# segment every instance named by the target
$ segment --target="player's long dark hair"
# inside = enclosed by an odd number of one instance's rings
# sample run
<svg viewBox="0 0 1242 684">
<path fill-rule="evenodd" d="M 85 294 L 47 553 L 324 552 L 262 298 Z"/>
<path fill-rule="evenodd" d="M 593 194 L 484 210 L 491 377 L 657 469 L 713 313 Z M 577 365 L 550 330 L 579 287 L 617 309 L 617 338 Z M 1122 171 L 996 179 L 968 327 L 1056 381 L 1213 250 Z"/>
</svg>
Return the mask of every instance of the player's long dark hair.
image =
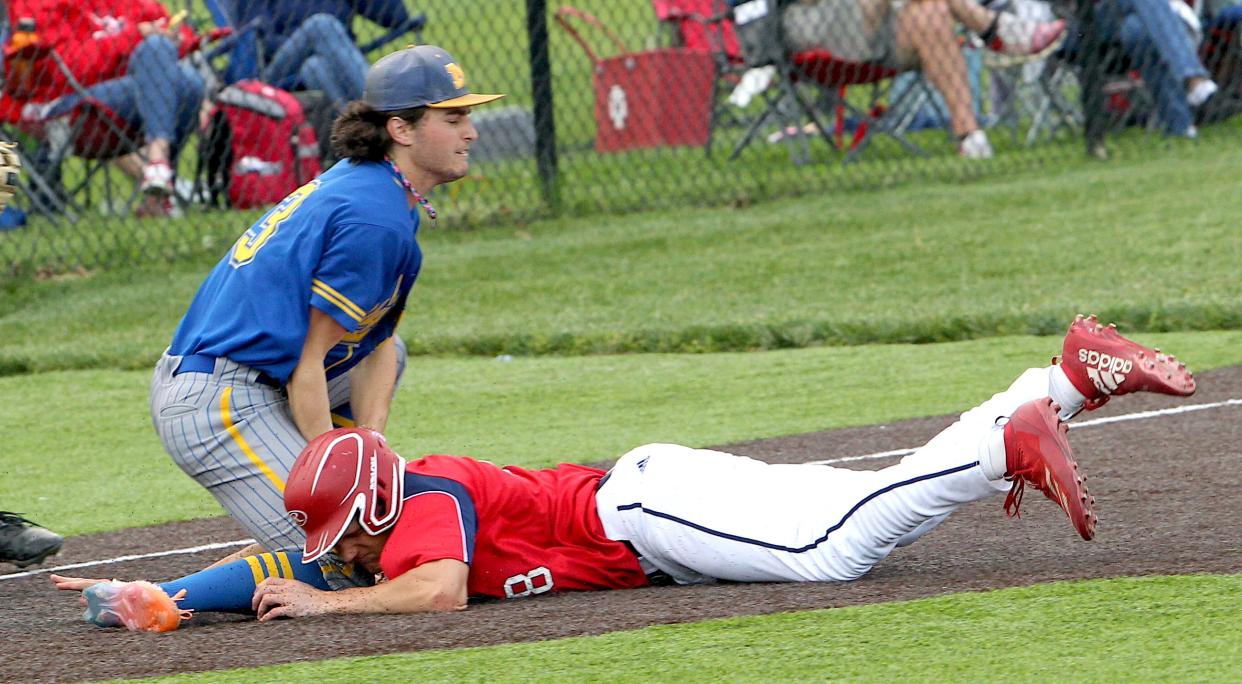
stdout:
<svg viewBox="0 0 1242 684">
<path fill-rule="evenodd" d="M 349 158 L 354 163 L 365 161 L 382 161 L 393 141 L 386 128 L 387 119 L 395 116 L 405 120 L 412 125 L 416 125 L 426 112 L 426 106 L 385 112 L 376 111 L 363 101 L 352 101 L 333 122 L 330 138 L 331 149 L 337 158 Z"/>
</svg>

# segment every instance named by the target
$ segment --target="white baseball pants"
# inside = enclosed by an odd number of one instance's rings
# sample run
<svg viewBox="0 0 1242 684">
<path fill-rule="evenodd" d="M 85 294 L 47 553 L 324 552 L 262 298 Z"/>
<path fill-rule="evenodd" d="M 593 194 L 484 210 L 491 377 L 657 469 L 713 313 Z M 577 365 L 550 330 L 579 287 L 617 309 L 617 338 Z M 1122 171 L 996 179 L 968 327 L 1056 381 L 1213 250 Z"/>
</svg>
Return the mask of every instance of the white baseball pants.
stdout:
<svg viewBox="0 0 1242 684">
<path fill-rule="evenodd" d="M 665 444 L 651 444 L 634 449 L 620 458 L 597 493 L 597 508 L 608 537 L 630 542 L 644 561 L 682 583 L 729 581 L 814 581 L 853 580 L 863 575 L 899 545 L 910 543 L 936 526 L 959 506 L 1009 490 L 1011 482 L 988 479 L 980 465 L 981 458 L 1003 457 L 1003 420 L 1022 404 L 1049 395 L 1051 367 L 1026 371 L 1007 389 L 971 410 L 903 461 L 880 470 L 858 471 L 819 465 L 774 465 L 722 452 Z"/>
</svg>

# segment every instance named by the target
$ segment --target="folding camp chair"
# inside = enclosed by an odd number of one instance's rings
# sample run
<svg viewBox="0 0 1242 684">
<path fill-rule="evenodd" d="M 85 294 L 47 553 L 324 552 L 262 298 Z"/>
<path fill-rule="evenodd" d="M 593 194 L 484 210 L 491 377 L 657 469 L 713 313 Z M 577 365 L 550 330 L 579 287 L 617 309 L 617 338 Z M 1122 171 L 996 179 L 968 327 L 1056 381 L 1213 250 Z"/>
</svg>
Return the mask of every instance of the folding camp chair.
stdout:
<svg viewBox="0 0 1242 684">
<path fill-rule="evenodd" d="M 1061 131 L 1079 131 L 1083 125 L 1083 115 L 1076 96 L 1080 85 L 1071 70 L 1059 59 L 1040 59 L 1014 58 L 991 52 L 984 52 L 983 63 L 988 72 L 991 89 L 994 125 L 1009 127 L 1016 143 L 1020 136 L 1025 145 L 1030 146 L 1041 140 L 1053 138 Z"/>
<path fill-rule="evenodd" d="M 1238 31 L 1242 18 L 1242 8 L 1235 5 L 1215 16 L 1207 17 L 1199 50 L 1200 59 L 1221 89 L 1205 106 L 1201 112 L 1198 123 L 1202 124 L 1216 122 L 1242 112 L 1242 32 Z"/>
<path fill-rule="evenodd" d="M 1054 137 L 1061 130 L 1080 131 L 1083 125 L 1083 115 L 1077 99 L 1079 81 L 1061 58 L 1043 55 L 1009 55 L 983 50 L 981 63 L 988 72 L 994 125 L 1009 127 L 1016 143 L 1021 137 L 1028 147 L 1041 139 Z M 1006 10 L 1027 21 L 1048 22 L 1057 18 L 1048 0 L 1011 0 Z"/>
<path fill-rule="evenodd" d="M 141 186 L 129 178 L 119 179 L 110 167 L 130 156 L 135 165 L 145 164 L 143 134 L 93 96 L 91 90 L 80 81 L 57 50 L 46 44 L 32 43 L 14 51 L 13 59 L 41 59 L 54 65 L 69 88 L 69 93 L 44 106 L 41 115 L 17 122 L 18 129 L 37 142 L 37 146 L 25 155 L 33 161 L 31 171 L 39 177 L 33 184 L 31 198 L 36 207 L 49 213 L 65 213 L 72 218 L 91 206 L 107 213 L 127 213 L 137 208 Z M 209 45 L 228 36 L 231 31 L 218 29 L 194 37 L 189 60 L 204 59 Z M 71 156 L 79 161 L 82 172 L 69 183 L 62 183 L 62 167 Z M 173 190 L 172 200 L 181 206 L 190 198 Z"/>
<path fill-rule="evenodd" d="M 38 142 L 37 148 L 26 151 L 26 157 L 33 160 L 32 171 L 39 176 L 31 199 L 50 213 L 70 212 L 75 217 L 89 207 L 99 207 L 108 212 L 133 205 L 138 193 L 136 184 L 127 192 L 110 171 L 111 162 L 126 155 L 140 153 L 141 135 L 92 96 L 76 77 L 56 50 L 44 45 L 30 44 L 12 54 L 13 59 L 49 58 L 73 90 L 46 111 L 44 118 L 19 122 L 17 128 Z M 82 173 L 71 182 L 62 184 L 62 165 L 71 155 L 82 160 Z M 102 192 L 102 204 L 95 195 Z"/>
<path fill-rule="evenodd" d="M 670 29 L 675 47 L 707 53 L 713 58 L 715 72 L 712 87 L 709 136 L 704 148 L 709 157 L 712 151 L 712 132 L 721 127 L 745 127 L 748 123 L 727 100 L 728 94 L 738 86 L 747 68 L 731 17 L 731 11 L 726 0 L 653 0 L 653 9 L 660 24 Z"/>
<path fill-rule="evenodd" d="M 908 139 L 899 118 L 886 115 L 891 110 L 898 110 L 906 98 L 927 96 L 921 84 L 906 90 L 887 106 L 882 103 L 891 80 L 899 72 L 884 65 L 844 60 L 825 49 L 793 51 L 787 47 L 780 13 L 790 0 L 750 0 L 734 6 L 732 16 L 747 67 L 751 69 L 772 69 L 775 92 L 764 91 L 765 107 L 735 146 L 730 158 L 734 159 L 752 142 L 766 123 L 774 117 L 782 122 L 782 130 L 793 134 L 782 136 L 792 143 L 796 140 L 798 149 L 791 147 L 790 155 L 796 164 L 805 163 L 809 157 L 808 131 L 816 133 L 832 148 L 846 152 L 844 163 L 856 160 L 878 134 L 891 138 L 912 154 L 925 155 L 921 148 Z M 859 106 L 846 95 L 850 86 L 871 86 L 866 105 Z M 852 119 L 857 123 L 848 146 L 844 140 L 846 119 Z M 799 85 L 813 86 L 815 98 L 808 98 Z M 824 123 L 826 113 L 835 121 L 831 128 Z M 809 119 L 810 125 L 802 126 L 801 117 Z"/>
</svg>

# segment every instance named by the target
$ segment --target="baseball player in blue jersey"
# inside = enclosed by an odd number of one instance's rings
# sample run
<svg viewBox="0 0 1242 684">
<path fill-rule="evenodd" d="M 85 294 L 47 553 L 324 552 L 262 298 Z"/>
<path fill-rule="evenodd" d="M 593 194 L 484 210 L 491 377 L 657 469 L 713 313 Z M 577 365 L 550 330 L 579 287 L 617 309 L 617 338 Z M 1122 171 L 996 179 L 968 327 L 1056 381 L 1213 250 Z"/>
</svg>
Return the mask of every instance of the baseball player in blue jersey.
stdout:
<svg viewBox="0 0 1242 684">
<path fill-rule="evenodd" d="M 368 71 L 363 100 L 351 103 L 333 124 L 332 145 L 342 161 L 280 202 L 244 233 L 203 282 L 155 370 L 151 385 L 150 409 L 155 428 L 166 450 L 183 470 L 201 484 L 258 540 L 256 545 L 270 551 L 300 549 L 303 532 L 286 516 L 282 496 L 292 462 L 308 441 L 338 425 L 361 425 L 383 430 L 407 354 L 395 332 L 423 260 L 417 240 L 421 208 L 433 220 L 436 212 L 422 193 L 467 175 L 470 145 L 477 139 L 469 108 L 503 96 L 469 93 L 463 68 L 440 47 L 418 45 L 379 59 Z M 237 557 L 260 551 L 248 546 Z"/>
</svg>

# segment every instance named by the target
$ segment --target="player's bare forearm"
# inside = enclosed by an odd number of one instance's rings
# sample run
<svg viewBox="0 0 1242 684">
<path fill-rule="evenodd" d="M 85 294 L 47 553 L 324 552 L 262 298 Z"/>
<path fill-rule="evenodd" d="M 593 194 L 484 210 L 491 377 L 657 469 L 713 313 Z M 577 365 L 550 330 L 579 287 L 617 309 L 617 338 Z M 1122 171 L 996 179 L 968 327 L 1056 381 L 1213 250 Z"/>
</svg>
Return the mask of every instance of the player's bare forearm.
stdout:
<svg viewBox="0 0 1242 684">
<path fill-rule="evenodd" d="M 286 388 L 292 417 L 299 430 L 308 442 L 333 428 L 331 420 L 326 378 L 320 365 L 318 369 L 312 368 L 303 369 L 301 363 L 290 378 Z"/>
<path fill-rule="evenodd" d="M 310 307 L 310 322 L 299 361 L 295 367 L 286 387 L 292 418 L 307 442 L 332 429 L 326 376 L 324 370 L 324 360 L 331 348 L 344 337 L 346 330 L 328 315 L 314 307 Z"/>
<path fill-rule="evenodd" d="M 294 580 L 271 578 L 258 585 L 252 603 L 260 622 L 282 617 L 303 617 L 316 615 L 353 613 L 396 614 L 461 610 L 467 607 L 466 581 L 468 566 L 456 560 L 439 560 L 419 567 L 390 581 L 382 582 L 374 586 L 331 591 L 323 591 Z"/>
<path fill-rule="evenodd" d="M 382 433 L 385 429 L 395 388 L 398 365 L 397 346 L 391 337 L 380 345 L 354 368 L 350 374 L 351 406 L 356 425 L 373 429 Z"/>
</svg>

